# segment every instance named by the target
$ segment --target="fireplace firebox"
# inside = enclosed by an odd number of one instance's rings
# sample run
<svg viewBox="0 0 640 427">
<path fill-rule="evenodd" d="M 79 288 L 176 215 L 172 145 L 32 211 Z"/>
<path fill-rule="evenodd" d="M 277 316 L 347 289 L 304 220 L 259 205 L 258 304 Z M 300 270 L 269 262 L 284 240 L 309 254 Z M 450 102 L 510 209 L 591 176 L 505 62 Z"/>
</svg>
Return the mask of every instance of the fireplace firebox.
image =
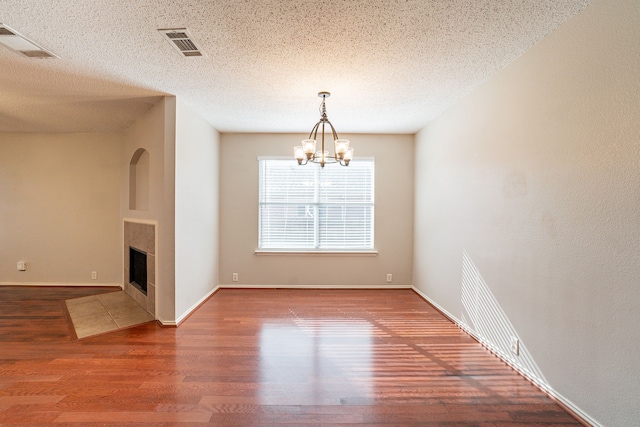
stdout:
<svg viewBox="0 0 640 427">
<path fill-rule="evenodd" d="M 146 295 L 147 293 L 147 253 L 132 247 L 129 247 L 130 251 L 130 267 L 129 282 L 140 290 Z"/>
</svg>

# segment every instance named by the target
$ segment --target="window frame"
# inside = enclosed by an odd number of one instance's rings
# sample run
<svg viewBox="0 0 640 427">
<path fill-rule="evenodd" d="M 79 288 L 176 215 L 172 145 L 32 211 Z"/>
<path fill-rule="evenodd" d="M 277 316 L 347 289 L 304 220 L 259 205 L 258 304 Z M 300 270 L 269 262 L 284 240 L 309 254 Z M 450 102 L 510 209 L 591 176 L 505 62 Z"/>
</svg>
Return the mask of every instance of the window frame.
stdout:
<svg viewBox="0 0 640 427">
<path fill-rule="evenodd" d="M 375 256 L 379 253 L 375 248 L 375 158 L 371 157 L 355 159 L 352 164 L 364 161 L 371 163 L 371 177 L 370 202 L 348 203 L 322 202 L 318 196 L 318 191 L 314 192 L 314 202 L 291 202 L 292 206 L 310 206 L 317 213 L 320 208 L 333 205 L 352 206 L 367 206 L 371 207 L 370 216 L 370 228 L 369 233 L 371 241 L 371 246 L 358 248 L 336 247 L 322 248 L 315 244 L 313 248 L 275 247 L 261 247 L 262 225 L 262 205 L 282 204 L 278 202 L 267 202 L 263 200 L 263 178 L 261 170 L 261 162 L 272 160 L 292 162 L 295 168 L 321 168 L 316 164 L 299 165 L 288 157 L 258 157 L 258 238 L 256 255 L 305 255 L 328 256 Z M 316 214 L 314 221 L 314 241 L 317 241 L 319 234 L 319 224 L 321 220 Z M 319 188 L 318 174 L 314 174 L 314 188 Z M 330 164 L 324 168 L 340 168 L 344 167 L 337 164 Z"/>
</svg>

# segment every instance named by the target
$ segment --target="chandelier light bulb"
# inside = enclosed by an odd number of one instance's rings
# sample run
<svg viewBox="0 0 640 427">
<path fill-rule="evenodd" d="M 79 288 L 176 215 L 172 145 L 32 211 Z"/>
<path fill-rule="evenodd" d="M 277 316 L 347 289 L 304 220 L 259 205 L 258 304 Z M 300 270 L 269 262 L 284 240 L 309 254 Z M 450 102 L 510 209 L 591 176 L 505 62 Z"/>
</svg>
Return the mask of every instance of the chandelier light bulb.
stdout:
<svg viewBox="0 0 640 427">
<path fill-rule="evenodd" d="M 306 139 L 301 141 L 304 154 L 313 154 L 316 150 L 315 151 L 316 144 L 316 140 L 314 139 Z"/>
</svg>

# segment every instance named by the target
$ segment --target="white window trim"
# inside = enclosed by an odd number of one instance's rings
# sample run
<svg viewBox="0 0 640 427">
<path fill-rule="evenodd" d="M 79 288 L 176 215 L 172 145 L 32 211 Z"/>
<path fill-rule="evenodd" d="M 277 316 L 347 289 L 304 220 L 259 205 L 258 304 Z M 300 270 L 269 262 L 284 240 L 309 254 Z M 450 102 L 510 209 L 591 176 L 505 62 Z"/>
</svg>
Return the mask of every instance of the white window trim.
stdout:
<svg viewBox="0 0 640 427">
<path fill-rule="evenodd" d="M 262 256 L 318 256 L 341 257 L 345 256 L 364 257 L 373 257 L 378 256 L 378 250 L 374 247 L 373 249 L 355 249 L 351 250 L 347 249 L 343 250 L 333 249 L 285 249 L 275 248 L 271 249 L 267 248 L 258 248 L 254 251 L 255 255 Z M 261 160 L 289 160 L 289 157 L 275 156 L 261 156 L 257 158 L 258 162 Z M 373 161 L 375 166 L 375 157 L 359 157 L 360 160 Z M 301 167 L 319 167 L 319 165 L 306 165 Z M 372 235 L 375 236 L 375 230 L 372 230 Z M 375 200 L 372 204 L 375 210 Z M 330 165 L 334 167 L 338 165 Z M 375 237 L 373 244 L 375 245 Z"/>
<path fill-rule="evenodd" d="M 313 251 L 309 250 L 283 250 L 255 249 L 254 254 L 261 256 L 274 256 L 272 255 L 281 256 L 330 256 L 334 257 L 349 256 L 366 257 L 379 255 L 377 250 L 355 250 L 351 251 L 345 250 L 346 251 L 326 250 L 317 250 Z"/>
</svg>

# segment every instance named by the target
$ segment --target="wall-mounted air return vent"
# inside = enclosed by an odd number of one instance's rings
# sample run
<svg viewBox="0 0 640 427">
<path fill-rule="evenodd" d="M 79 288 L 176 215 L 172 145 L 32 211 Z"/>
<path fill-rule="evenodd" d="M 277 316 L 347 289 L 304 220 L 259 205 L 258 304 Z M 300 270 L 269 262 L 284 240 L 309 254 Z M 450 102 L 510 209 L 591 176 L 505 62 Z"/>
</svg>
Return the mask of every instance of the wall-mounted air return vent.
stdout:
<svg viewBox="0 0 640 427">
<path fill-rule="evenodd" d="M 4 24 L 0 24 L 0 43 L 13 50 L 21 54 L 30 58 L 37 58 L 42 59 L 53 58 L 57 58 L 57 56 L 24 37 L 16 31 Z"/>
<path fill-rule="evenodd" d="M 160 29 L 158 30 L 177 51 L 184 57 L 199 57 L 204 55 L 194 42 L 191 36 L 185 28 L 175 28 L 171 29 Z"/>
</svg>

